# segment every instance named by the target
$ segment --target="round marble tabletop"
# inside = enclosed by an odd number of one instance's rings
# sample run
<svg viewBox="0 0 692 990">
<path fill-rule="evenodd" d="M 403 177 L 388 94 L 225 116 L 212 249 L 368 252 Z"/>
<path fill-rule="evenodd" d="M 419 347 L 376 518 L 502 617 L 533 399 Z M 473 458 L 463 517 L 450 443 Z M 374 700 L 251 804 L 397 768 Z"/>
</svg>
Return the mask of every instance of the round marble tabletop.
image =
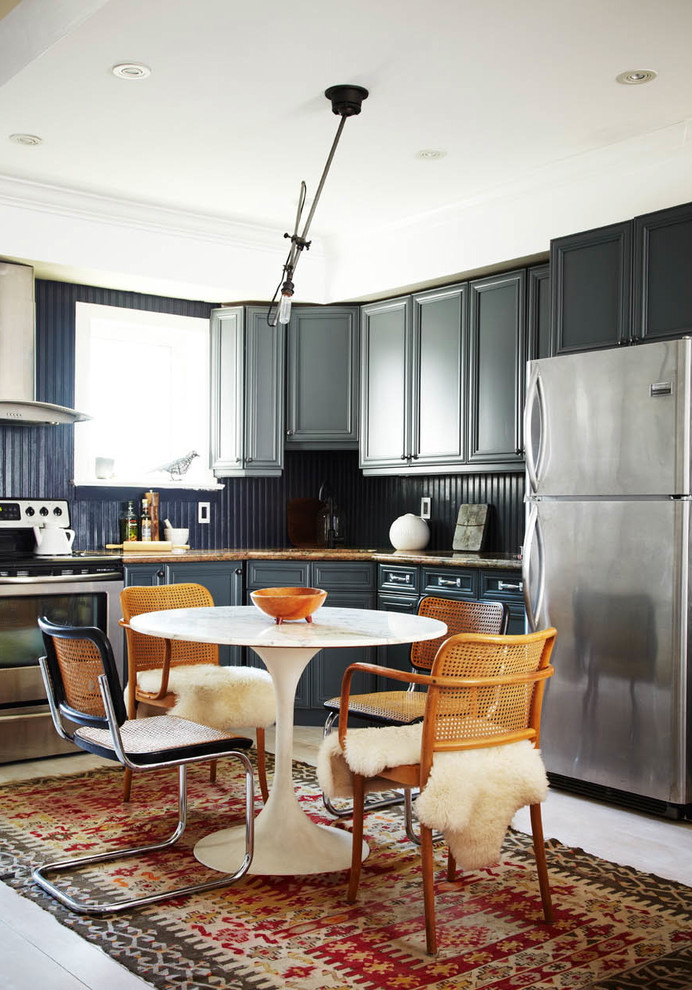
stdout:
<svg viewBox="0 0 692 990">
<path fill-rule="evenodd" d="M 315 612 L 311 624 L 303 620 L 278 623 L 252 605 L 174 609 L 135 616 L 129 621 L 132 628 L 143 633 L 168 639 L 259 647 L 303 648 L 350 647 L 404 643 L 437 638 L 445 633 L 447 627 L 440 621 L 420 616 L 381 611 L 323 606 Z"/>
</svg>

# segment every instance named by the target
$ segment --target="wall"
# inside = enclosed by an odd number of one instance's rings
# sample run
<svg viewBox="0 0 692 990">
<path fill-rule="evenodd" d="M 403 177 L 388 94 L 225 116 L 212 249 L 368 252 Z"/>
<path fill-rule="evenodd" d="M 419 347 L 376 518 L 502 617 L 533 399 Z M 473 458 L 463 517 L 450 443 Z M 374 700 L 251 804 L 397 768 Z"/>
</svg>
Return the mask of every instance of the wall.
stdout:
<svg viewBox="0 0 692 990">
<path fill-rule="evenodd" d="M 282 478 L 226 479 L 222 492 L 161 491 L 160 518 L 168 517 L 177 526 L 190 527 L 190 544 L 198 548 L 287 547 L 286 505 L 289 498 L 316 497 L 322 482 L 328 481 L 345 516 L 347 545 L 377 548 L 388 547 L 388 527 L 399 514 L 418 511 L 421 495 L 432 495 L 431 549 L 450 550 L 458 508 L 464 502 L 488 502 L 494 506 L 489 533 L 489 549 L 515 553 L 523 538 L 523 478 L 520 474 L 464 475 L 364 478 L 359 470 L 357 452 L 287 452 Z M 81 488 L 77 490 L 71 485 L 74 431 L 80 426 L 28 427 L 0 426 L 0 496 L 22 498 L 45 496 L 69 500 L 78 549 L 100 549 L 108 542 L 117 542 L 119 511 L 124 500 L 141 496 L 142 490 Z M 36 279 L 37 364 L 37 398 L 69 406 L 74 405 L 74 303 L 79 301 L 208 318 L 212 304 Z M 211 524 L 200 527 L 196 522 L 198 500 L 211 501 Z"/>
</svg>

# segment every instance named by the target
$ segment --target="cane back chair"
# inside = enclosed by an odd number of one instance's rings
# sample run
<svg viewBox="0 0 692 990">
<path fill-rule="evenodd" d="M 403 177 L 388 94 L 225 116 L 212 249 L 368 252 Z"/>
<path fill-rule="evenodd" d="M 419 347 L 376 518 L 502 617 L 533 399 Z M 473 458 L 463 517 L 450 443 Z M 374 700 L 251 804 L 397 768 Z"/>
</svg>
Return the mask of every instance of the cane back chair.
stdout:
<svg viewBox="0 0 692 990">
<path fill-rule="evenodd" d="M 128 719 L 111 645 L 105 634 L 98 628 L 62 626 L 39 617 L 38 623 L 44 640 L 45 655 L 39 659 L 53 721 L 58 734 L 88 752 L 120 763 L 132 771 L 139 772 L 167 767 L 178 767 L 178 823 L 171 836 L 163 841 L 125 848 L 50 863 L 34 868 L 32 876 L 38 885 L 72 911 L 90 914 L 111 913 L 229 885 L 240 879 L 251 866 L 254 837 L 254 785 L 252 764 L 244 751 L 253 741 L 168 715 L 140 720 Z M 57 883 L 57 875 L 70 876 L 79 868 L 143 855 L 172 847 L 183 834 L 187 820 L 187 768 L 189 764 L 232 756 L 243 767 L 245 783 L 245 853 L 237 871 L 212 880 L 134 897 L 96 900 L 89 895 L 76 895 Z M 47 874 L 56 874 L 56 880 L 49 879 Z"/>
<path fill-rule="evenodd" d="M 126 631 L 128 676 L 127 687 L 127 712 L 130 719 L 135 719 L 138 702 L 158 708 L 171 709 L 179 697 L 168 687 L 171 668 L 202 664 L 219 664 L 219 648 L 214 644 L 161 639 L 137 632 L 128 625 L 132 617 L 148 612 L 179 608 L 210 607 L 214 605 L 213 595 L 203 586 L 192 582 L 167 585 L 125 587 L 121 593 L 122 625 Z M 251 720 L 243 724 L 255 727 L 257 746 L 257 768 L 260 791 L 265 802 L 269 796 L 266 772 L 265 725 L 255 725 Z M 161 670 L 160 688 L 156 691 L 143 690 L 137 680 L 141 671 Z M 122 800 L 129 801 L 131 792 L 132 772 L 126 768 Z M 215 780 L 216 764 L 211 762 L 210 779 Z M 226 669 L 229 677 L 233 678 L 233 667 Z"/>
<path fill-rule="evenodd" d="M 498 636 L 463 634 L 448 638 L 440 648 L 429 675 L 410 674 L 368 664 L 356 663 L 346 669 L 342 684 L 339 740 L 345 759 L 351 679 L 357 670 L 365 671 L 401 681 L 411 681 L 427 688 L 419 763 L 391 766 L 377 774 L 398 787 L 423 789 L 430 773 L 435 753 L 460 751 L 505 745 L 526 739 L 539 747 L 541 710 L 545 683 L 555 670 L 549 663 L 556 635 L 554 628 L 530 634 Z M 421 824 L 421 856 L 426 928 L 426 945 L 429 955 L 437 952 L 433 867 L 433 836 L 430 828 Z M 363 833 L 365 777 L 353 772 L 354 801 L 352 858 L 347 897 L 349 902 L 355 901 L 360 879 Z M 552 907 L 543 836 L 540 804 L 530 805 L 533 844 L 544 918 L 548 924 L 552 921 Z M 456 865 L 450 852 L 448 857 L 447 880 L 454 880 Z M 383 727 L 382 732 L 397 731 Z"/>
</svg>

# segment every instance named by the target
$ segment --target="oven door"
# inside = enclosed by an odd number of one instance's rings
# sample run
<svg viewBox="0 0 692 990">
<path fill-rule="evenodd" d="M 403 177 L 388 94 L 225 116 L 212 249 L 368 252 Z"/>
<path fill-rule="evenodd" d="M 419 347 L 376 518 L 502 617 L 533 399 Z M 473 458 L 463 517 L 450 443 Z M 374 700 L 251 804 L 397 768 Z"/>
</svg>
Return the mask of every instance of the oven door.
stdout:
<svg viewBox="0 0 692 990">
<path fill-rule="evenodd" d="M 91 575 L 68 575 L 29 577 L 8 577 L 0 579 L 0 762 L 4 763 L 73 751 L 77 749 L 60 739 L 54 729 L 49 712 L 38 660 L 45 650 L 36 619 L 42 615 L 57 623 L 81 626 L 96 626 L 104 630 L 109 637 L 121 678 L 123 674 L 122 637 L 118 624 L 120 613 L 119 593 L 123 586 L 122 574 L 115 571 Z"/>
</svg>

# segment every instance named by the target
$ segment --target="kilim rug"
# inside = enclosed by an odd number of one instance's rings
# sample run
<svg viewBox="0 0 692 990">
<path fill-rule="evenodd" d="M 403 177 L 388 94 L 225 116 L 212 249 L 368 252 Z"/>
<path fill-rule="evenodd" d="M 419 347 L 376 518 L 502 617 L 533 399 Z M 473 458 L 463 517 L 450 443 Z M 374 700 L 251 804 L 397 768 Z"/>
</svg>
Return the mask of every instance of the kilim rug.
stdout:
<svg viewBox="0 0 692 990">
<path fill-rule="evenodd" d="M 371 813 L 365 823 L 371 853 L 364 867 L 357 906 L 345 901 L 346 872 L 304 877 L 245 877 L 237 886 L 120 915 L 93 918 L 71 914 L 31 883 L 30 868 L 38 862 L 170 832 L 176 813 L 176 772 L 162 771 L 135 776 L 131 806 L 120 802 L 122 775 L 118 768 L 0 787 L 0 835 L 2 842 L 2 880 L 154 986 L 166 990 L 351 990 L 580 990 L 690 990 L 692 986 L 692 926 L 690 888 L 612 864 L 551 841 L 548 845 L 548 862 L 556 913 L 555 924 L 544 925 L 529 837 L 510 831 L 503 849 L 503 865 L 446 882 L 444 847 L 437 849 L 436 894 L 440 950 L 436 959 L 426 956 L 417 849 L 406 840 L 397 809 Z M 219 782 L 211 784 L 205 767 L 190 770 L 190 824 L 186 836 L 189 849 L 203 834 L 229 824 L 229 808 L 240 810 L 241 785 L 230 762 L 219 766 Z M 172 852 L 140 865 L 101 867 L 81 878 L 83 887 L 102 890 L 146 890 L 170 874 L 176 884 L 210 872 L 186 853 Z M 311 766 L 294 765 L 301 803 L 316 820 L 327 821 Z"/>
</svg>

